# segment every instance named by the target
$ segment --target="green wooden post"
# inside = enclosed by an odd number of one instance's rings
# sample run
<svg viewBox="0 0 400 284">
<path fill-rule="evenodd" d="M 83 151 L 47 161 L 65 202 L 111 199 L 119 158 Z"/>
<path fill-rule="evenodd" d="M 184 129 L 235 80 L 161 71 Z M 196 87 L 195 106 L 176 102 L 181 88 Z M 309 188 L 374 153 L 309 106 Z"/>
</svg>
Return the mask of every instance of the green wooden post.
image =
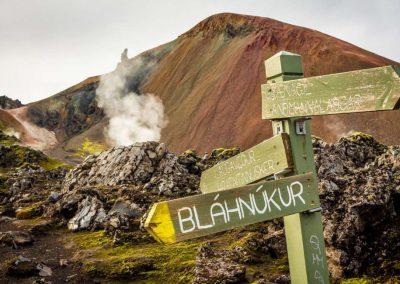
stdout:
<svg viewBox="0 0 400 284">
<path fill-rule="evenodd" d="M 327 265 L 322 223 L 322 218 L 320 210 L 312 210 L 313 212 L 300 213 L 284 217 L 285 233 L 287 245 L 289 262 L 290 274 L 292 283 L 329 283 L 329 273 Z M 293 171 L 288 175 L 295 175 L 310 172 L 316 175 L 310 129 L 310 120 L 306 118 L 289 118 L 285 119 L 272 121 L 273 130 L 275 135 L 281 133 L 287 133 L 290 138 L 293 162 Z M 300 55 L 295 54 L 283 51 L 265 61 L 265 65 L 268 84 L 272 84 L 276 82 L 291 80 L 302 78 L 303 73 Z M 313 186 L 315 191 L 318 191 L 317 184 L 317 178 L 315 178 Z"/>
</svg>

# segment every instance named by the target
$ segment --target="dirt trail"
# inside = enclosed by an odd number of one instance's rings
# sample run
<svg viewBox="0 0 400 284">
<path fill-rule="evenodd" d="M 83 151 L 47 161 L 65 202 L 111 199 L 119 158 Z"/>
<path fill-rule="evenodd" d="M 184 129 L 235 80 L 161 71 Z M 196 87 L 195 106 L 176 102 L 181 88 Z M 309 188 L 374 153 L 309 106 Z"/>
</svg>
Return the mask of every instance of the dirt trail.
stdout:
<svg viewBox="0 0 400 284">
<path fill-rule="evenodd" d="M 33 281 L 42 279 L 52 283 L 94 283 L 82 275 L 80 265 L 73 262 L 72 259 L 73 255 L 76 251 L 75 247 L 70 244 L 67 239 L 68 233 L 64 230 L 54 230 L 38 236 L 34 236 L 34 244 L 16 249 L 9 247 L 4 247 L 0 246 L 0 253 L 2 262 L 1 266 L 5 265 L 6 262 L 16 257 L 21 256 L 40 262 L 51 268 L 52 272 L 52 276 L 46 277 L 37 276 L 25 278 L 17 278 L 6 275 L 3 270 L 0 275 L 0 283 L 33 283 Z M 0 232 L 4 232 L 14 230 L 28 231 L 31 226 L 25 224 L 20 221 L 8 222 L 0 221 Z M 64 267 L 60 267 L 60 260 L 62 259 L 67 260 L 68 264 Z"/>
</svg>

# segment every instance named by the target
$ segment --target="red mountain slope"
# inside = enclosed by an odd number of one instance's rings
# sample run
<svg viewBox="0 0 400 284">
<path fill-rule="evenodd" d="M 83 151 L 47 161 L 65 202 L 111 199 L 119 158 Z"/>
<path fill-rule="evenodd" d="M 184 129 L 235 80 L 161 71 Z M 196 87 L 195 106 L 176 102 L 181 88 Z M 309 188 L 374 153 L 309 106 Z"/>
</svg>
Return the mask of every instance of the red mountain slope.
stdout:
<svg viewBox="0 0 400 284">
<path fill-rule="evenodd" d="M 175 150 L 183 150 L 189 148 L 195 148 L 201 151 L 207 151 L 216 146 L 232 146 L 237 145 L 246 148 L 270 136 L 272 131 L 269 122 L 261 120 L 261 102 L 260 85 L 266 82 L 263 61 L 281 50 L 291 51 L 302 55 L 305 77 L 387 65 L 397 63 L 320 32 L 287 24 L 266 18 L 229 14 L 219 14 L 206 19 L 186 33 L 179 37 L 173 51 L 163 58 L 144 86 L 145 90 L 159 95 L 163 99 L 170 122 L 163 132 L 163 139 Z M 351 130 L 368 132 L 389 143 L 400 143 L 400 131 L 394 132 L 388 129 L 399 128 L 400 112 L 332 116 L 315 118 L 313 122 L 313 134 L 332 140 Z"/>
</svg>

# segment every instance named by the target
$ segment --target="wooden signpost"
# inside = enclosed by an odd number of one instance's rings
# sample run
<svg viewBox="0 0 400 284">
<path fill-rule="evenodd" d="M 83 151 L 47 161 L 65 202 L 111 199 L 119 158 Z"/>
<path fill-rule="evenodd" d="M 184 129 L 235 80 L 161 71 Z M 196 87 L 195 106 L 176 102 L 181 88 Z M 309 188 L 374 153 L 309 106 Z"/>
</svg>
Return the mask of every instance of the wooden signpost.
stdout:
<svg viewBox="0 0 400 284">
<path fill-rule="evenodd" d="M 263 119 L 278 119 L 294 117 L 332 114 L 362 112 L 384 110 L 391 110 L 399 108 L 398 102 L 400 97 L 400 72 L 391 66 L 382 67 L 348 72 L 280 82 L 262 85 L 262 115 Z"/>
<path fill-rule="evenodd" d="M 238 227 L 256 223 L 317 208 L 320 206 L 318 194 L 314 187 L 315 177 L 311 174 L 304 174 L 277 180 L 265 182 L 227 190 L 193 196 L 157 203 L 152 207 L 145 222 L 145 226 L 153 237 L 163 243 L 172 243 L 204 236 Z"/>
<path fill-rule="evenodd" d="M 400 87 L 399 69 L 390 66 L 308 78 L 303 78 L 302 64 L 300 55 L 283 51 L 265 61 L 267 84 L 262 85 L 262 119 L 271 119 L 275 136 L 203 172 L 200 184 L 200 188 L 203 194 L 154 204 L 151 209 L 145 222 L 145 228 L 157 241 L 167 244 L 203 236 L 280 217 L 284 218 L 285 231 L 290 271 L 291 283 L 329 283 L 329 273 L 327 265 L 323 233 L 321 212 L 310 130 L 309 116 L 344 113 L 399 109 Z M 276 177 L 274 181 L 261 181 L 272 174 Z"/>
<path fill-rule="evenodd" d="M 213 192 L 242 186 L 259 180 L 274 174 L 280 172 L 290 169 L 292 165 L 290 146 L 288 135 L 283 133 L 266 140 L 251 148 L 237 155 L 232 158 L 222 162 L 211 168 L 203 172 L 201 177 L 200 188 L 203 193 Z"/>
<path fill-rule="evenodd" d="M 291 283 L 329 283 L 329 273 L 327 265 L 323 232 L 321 210 L 311 210 L 311 211 L 292 215 L 284 217 L 285 234 L 288 253 Z M 293 164 L 293 172 L 286 175 L 302 174 L 310 171 L 314 177 L 312 187 L 316 192 L 318 187 L 316 174 L 310 129 L 310 121 L 303 118 L 287 118 L 289 119 L 276 120 L 272 121 L 273 130 L 274 134 L 285 133 L 289 135 L 291 144 Z M 280 81 L 300 79 L 303 75 L 300 56 L 289 52 L 280 52 L 273 57 L 265 61 L 266 72 L 268 81 L 271 86 Z"/>
</svg>

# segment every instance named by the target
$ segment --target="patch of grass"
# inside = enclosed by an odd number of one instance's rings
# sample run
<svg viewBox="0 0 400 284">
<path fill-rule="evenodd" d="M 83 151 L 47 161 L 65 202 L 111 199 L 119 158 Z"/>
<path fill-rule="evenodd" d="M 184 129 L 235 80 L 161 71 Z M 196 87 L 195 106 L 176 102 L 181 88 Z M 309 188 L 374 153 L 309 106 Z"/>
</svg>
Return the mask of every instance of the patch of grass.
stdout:
<svg viewBox="0 0 400 284">
<path fill-rule="evenodd" d="M 73 156 L 79 157 L 84 159 L 85 158 L 90 155 L 98 154 L 101 152 L 106 150 L 107 148 L 105 145 L 98 143 L 90 141 L 88 138 L 85 138 L 81 145 L 76 151 Z"/>
<path fill-rule="evenodd" d="M 56 159 L 48 157 L 48 158 L 39 162 L 39 165 L 43 168 L 47 170 L 52 170 L 61 167 L 68 169 L 72 169 L 73 167 L 74 166 L 65 163 Z"/>
</svg>

